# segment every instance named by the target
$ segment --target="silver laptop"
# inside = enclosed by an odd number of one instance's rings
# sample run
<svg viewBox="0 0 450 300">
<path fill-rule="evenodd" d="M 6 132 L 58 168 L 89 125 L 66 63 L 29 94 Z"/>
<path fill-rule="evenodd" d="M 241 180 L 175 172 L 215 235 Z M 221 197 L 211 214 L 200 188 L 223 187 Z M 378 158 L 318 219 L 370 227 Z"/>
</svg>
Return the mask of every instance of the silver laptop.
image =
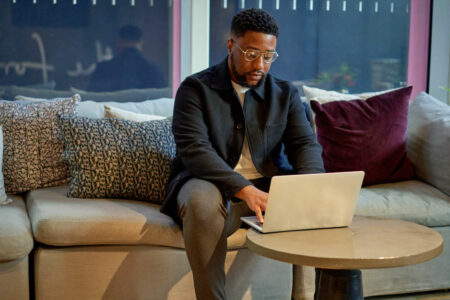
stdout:
<svg viewBox="0 0 450 300">
<path fill-rule="evenodd" d="M 257 230 L 264 233 L 297 230 L 341 227 L 350 226 L 363 180 L 364 175 L 364 171 L 346 172 L 278 176 L 273 177 L 270 185 L 269 196 L 264 218 L 264 223 L 262 224 L 257 220 L 256 216 L 245 217 L 241 217 L 241 220 Z"/>
</svg>

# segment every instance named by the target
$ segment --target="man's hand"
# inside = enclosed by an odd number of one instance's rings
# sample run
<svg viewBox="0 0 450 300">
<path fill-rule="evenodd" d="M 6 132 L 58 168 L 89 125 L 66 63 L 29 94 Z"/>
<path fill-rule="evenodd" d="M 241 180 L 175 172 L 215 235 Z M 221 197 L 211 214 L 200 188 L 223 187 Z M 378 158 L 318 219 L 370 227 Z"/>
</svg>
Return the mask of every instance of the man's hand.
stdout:
<svg viewBox="0 0 450 300">
<path fill-rule="evenodd" d="M 255 213 L 259 221 L 259 222 L 263 223 L 264 221 L 262 214 L 263 211 L 265 211 L 268 200 L 268 193 L 262 191 L 252 185 L 248 185 L 235 194 L 234 196 L 245 201 L 250 209 Z"/>
</svg>

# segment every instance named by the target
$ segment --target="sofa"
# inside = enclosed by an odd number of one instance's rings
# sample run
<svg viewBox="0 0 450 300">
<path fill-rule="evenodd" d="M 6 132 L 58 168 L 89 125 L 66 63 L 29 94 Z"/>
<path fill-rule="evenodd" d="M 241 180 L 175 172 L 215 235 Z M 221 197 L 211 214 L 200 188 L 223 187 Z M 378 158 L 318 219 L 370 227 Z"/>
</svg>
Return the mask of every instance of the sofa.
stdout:
<svg viewBox="0 0 450 300">
<path fill-rule="evenodd" d="M 96 198 L 68 196 L 73 187 L 68 181 L 63 184 L 37 188 L 19 193 L 7 195 L 11 203 L 0 206 L 0 296 L 4 299 L 195 299 L 192 276 L 185 253 L 181 230 L 171 218 L 159 212 L 158 202 L 105 197 Z M 421 93 L 411 104 L 409 109 L 407 149 L 416 173 L 413 179 L 365 186 L 361 191 L 355 215 L 404 219 L 428 226 L 439 232 L 444 237 L 444 251 L 439 257 L 418 265 L 391 269 L 363 270 L 364 296 L 406 293 L 450 288 L 450 217 L 450 186 L 448 157 L 438 155 L 448 153 L 449 145 L 450 111 L 448 106 L 439 104 L 427 94 Z M 226 288 L 228 299 L 312 299 L 314 290 L 314 268 L 306 266 L 294 266 L 253 254 L 245 245 L 247 229 L 241 228 L 228 238 L 228 250 L 226 258 Z M 102 120 L 106 105 L 136 113 L 170 117 L 173 105 L 171 98 L 134 103 L 82 101 L 78 103 L 78 114 L 87 118 Z"/>
</svg>

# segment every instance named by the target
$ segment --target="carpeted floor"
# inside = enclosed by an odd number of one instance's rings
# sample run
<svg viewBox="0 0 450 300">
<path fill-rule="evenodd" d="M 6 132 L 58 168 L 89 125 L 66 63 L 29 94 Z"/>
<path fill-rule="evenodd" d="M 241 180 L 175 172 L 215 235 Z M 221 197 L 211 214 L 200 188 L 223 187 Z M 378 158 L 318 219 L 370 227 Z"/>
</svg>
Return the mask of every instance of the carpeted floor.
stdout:
<svg viewBox="0 0 450 300">
<path fill-rule="evenodd" d="M 367 300 L 450 300 L 450 290 L 443 290 L 445 291 L 440 291 L 425 293 L 410 294 L 390 296 L 378 296 L 364 298 Z"/>
</svg>

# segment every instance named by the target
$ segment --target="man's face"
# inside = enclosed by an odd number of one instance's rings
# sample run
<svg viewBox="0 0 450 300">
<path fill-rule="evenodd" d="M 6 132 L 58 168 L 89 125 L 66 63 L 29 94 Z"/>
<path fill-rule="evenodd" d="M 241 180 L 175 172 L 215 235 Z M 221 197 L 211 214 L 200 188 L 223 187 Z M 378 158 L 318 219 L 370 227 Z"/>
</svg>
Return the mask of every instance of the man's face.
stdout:
<svg viewBox="0 0 450 300">
<path fill-rule="evenodd" d="M 244 51 L 251 49 L 263 52 L 268 51 L 275 51 L 276 48 L 277 38 L 273 35 L 252 31 L 247 31 L 242 37 L 234 37 L 228 40 L 228 52 L 229 56 L 228 61 L 228 65 L 232 80 L 241 85 L 249 87 L 256 87 L 259 83 L 269 71 L 271 63 L 266 64 L 263 59 L 263 55 L 252 61 L 247 61 L 239 47 Z"/>
</svg>

